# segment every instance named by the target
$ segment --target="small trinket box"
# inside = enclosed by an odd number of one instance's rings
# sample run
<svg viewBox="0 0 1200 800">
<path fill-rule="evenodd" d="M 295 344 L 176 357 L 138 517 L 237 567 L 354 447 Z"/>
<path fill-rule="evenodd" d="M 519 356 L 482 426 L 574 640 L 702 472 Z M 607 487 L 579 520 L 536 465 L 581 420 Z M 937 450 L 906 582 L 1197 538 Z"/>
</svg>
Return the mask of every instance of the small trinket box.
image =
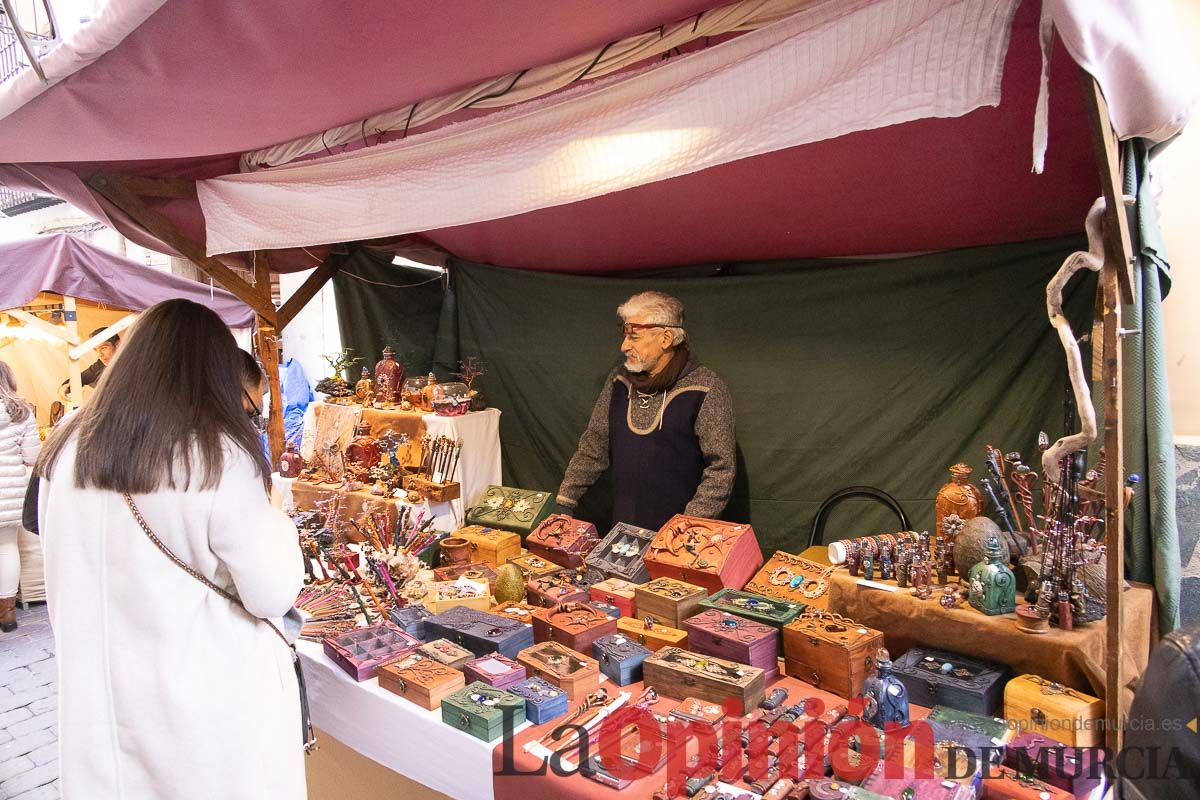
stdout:
<svg viewBox="0 0 1200 800">
<path fill-rule="evenodd" d="M 653 729 L 649 730 L 639 722 L 624 724 L 619 735 L 619 760 L 624 764 L 619 768 L 605 762 L 600 754 L 589 759 L 586 776 L 602 784 L 620 789 L 629 785 L 633 780 L 659 772 L 667 763 L 669 751 L 666 726 L 670 718 L 651 713 L 654 720 Z M 616 772 L 626 777 L 617 779 Z"/>
<path fill-rule="evenodd" d="M 435 569 L 434 574 L 435 579 L 440 582 L 451 582 L 464 578 L 476 583 L 487 582 L 489 595 L 494 591 L 497 575 L 495 569 L 489 564 L 482 562 L 467 563 L 469 564 L 447 566 Z"/>
<path fill-rule="evenodd" d="M 1010 673 L 1007 666 L 949 652 L 917 646 L 910 649 L 893 663 L 893 672 L 904 684 L 908 690 L 910 702 L 928 707 L 941 705 L 991 717 L 999 715 L 1002 710 L 1003 692 Z"/>
<path fill-rule="evenodd" d="M 650 616 L 640 619 L 635 619 L 624 617 L 617 620 L 617 631 L 630 638 L 653 652 L 665 646 L 674 646 L 686 648 L 688 644 L 686 631 L 659 624 Z"/>
<path fill-rule="evenodd" d="M 510 558 L 508 562 L 518 567 L 527 580 L 538 577 L 559 572 L 562 568 L 556 564 L 531 553 L 527 553 L 516 557 Z"/>
<path fill-rule="evenodd" d="M 903 768 L 903 775 L 893 775 L 898 771 L 896 765 L 891 765 L 887 770 L 884 763 L 879 763 L 875 769 L 862 784 L 862 788 L 884 797 L 903 797 L 913 800 L 975 800 L 975 789 L 948 779 L 932 778 L 918 779 L 914 771 Z"/>
<path fill-rule="evenodd" d="M 810 610 L 785 626 L 783 630 L 783 643 L 786 674 L 847 699 L 860 696 L 865 679 L 874 671 L 876 655 L 884 645 L 883 633 L 830 612 L 814 612 Z"/>
<path fill-rule="evenodd" d="M 821 578 L 830 569 L 829 565 L 820 564 L 793 554 L 777 551 L 744 587 L 744 591 L 821 609 L 827 609 L 829 597 L 827 590 L 828 577 Z"/>
<path fill-rule="evenodd" d="M 642 680 L 642 661 L 651 654 L 650 650 L 624 635 L 618 633 L 601 636 L 592 645 L 592 655 L 599 664 L 600 671 L 618 685 L 625 686 Z"/>
<path fill-rule="evenodd" d="M 838 779 L 824 778 L 819 778 L 810 781 L 808 787 L 809 796 L 810 800 L 892 800 L 892 798 L 883 796 L 869 790 Z"/>
<path fill-rule="evenodd" d="M 497 528 L 473 525 L 460 528 L 451 535 L 471 542 L 473 552 L 478 560 L 488 563 L 494 567 L 498 567 L 506 563 L 512 558 L 521 555 L 521 542 L 519 534 Z"/>
<path fill-rule="evenodd" d="M 535 616 L 546 611 L 545 607 L 531 605 L 526 602 L 505 602 L 493 606 L 489 609 L 489 613 L 521 621 L 527 625 L 532 626 L 532 621 Z"/>
<path fill-rule="evenodd" d="M 507 689 L 513 685 L 525 679 L 527 674 L 526 669 L 512 659 L 498 653 L 473 659 L 464 666 L 463 673 L 467 682 L 481 682 L 497 688 Z"/>
<path fill-rule="evenodd" d="M 982 715 L 945 706 L 935 706 L 925 718 L 925 722 L 932 728 L 936 741 L 953 741 L 974 749 L 989 747 L 999 751 L 1013 735 L 1013 730 L 1007 721 L 998 717 Z"/>
<path fill-rule="evenodd" d="M 724 589 L 701 601 L 700 606 L 705 609 L 714 609 L 733 614 L 782 630 L 784 626 L 800 615 L 807 606 L 803 604 L 734 589 Z"/>
<path fill-rule="evenodd" d="M 717 728 L 726 715 L 724 709 L 718 704 L 691 697 L 687 697 L 670 712 L 670 717 L 684 721 L 706 725 Z"/>
<path fill-rule="evenodd" d="M 568 696 L 564 690 L 540 677 L 528 677 L 508 687 L 508 691 L 523 698 L 526 703 L 526 718 L 536 726 L 566 714 L 569 708 Z"/>
<path fill-rule="evenodd" d="M 593 550 L 586 560 L 586 564 L 599 570 L 609 577 L 622 579 L 637 584 L 646 582 L 651 579 L 644 563 L 644 556 L 657 532 L 624 523 L 617 523 Z"/>
<path fill-rule="evenodd" d="M 597 601 L 592 601 L 590 605 L 615 620 L 619 619 L 622 615 L 621 611 L 618 607 Z"/>
<path fill-rule="evenodd" d="M 534 631 L 520 621 L 461 606 L 457 606 L 430 618 L 425 623 L 428 637 L 448 640 L 469 650 L 476 656 L 498 653 L 514 658 L 518 652 L 534 643 Z"/>
<path fill-rule="evenodd" d="M 403 607 L 394 607 L 389 614 L 389 618 L 392 623 L 410 635 L 422 641 L 425 639 L 424 624 L 425 620 L 434 614 L 422 605 L 411 605 Z"/>
<path fill-rule="evenodd" d="M 752 526 L 677 514 L 663 526 L 653 540 L 645 556 L 646 567 L 651 578 L 672 577 L 703 587 L 712 593 L 728 587 L 741 589 L 765 563 Z"/>
<path fill-rule="evenodd" d="M 526 704 L 524 698 L 480 682 L 474 682 L 444 698 L 441 705 L 442 721 L 485 742 L 494 741 L 524 722 Z"/>
<path fill-rule="evenodd" d="M 621 610 L 621 616 L 637 617 L 637 608 L 635 590 L 637 585 L 626 580 L 618 578 L 610 578 L 590 586 L 589 595 L 592 600 L 606 603 L 615 606 Z"/>
<path fill-rule="evenodd" d="M 589 653 L 593 642 L 602 636 L 615 633 L 617 629 L 617 622 L 588 604 L 576 601 L 559 604 L 533 619 L 533 637 L 536 642 L 557 641 L 578 652 Z"/>
<path fill-rule="evenodd" d="M 1101 699 L 1035 675 L 1025 674 L 1017 677 L 1008 682 L 1003 691 L 1003 715 L 1023 730 L 1036 732 L 1073 747 L 1096 747 L 1104 745 L 1104 731 L 1100 721 L 1104 716 L 1105 704 Z"/>
<path fill-rule="evenodd" d="M 561 603 L 570 602 L 586 602 L 589 590 L 576 584 L 572 580 L 574 572 L 570 570 L 559 570 L 558 572 L 533 578 L 526 583 L 527 601 L 533 604 L 551 608 Z"/>
<path fill-rule="evenodd" d="M 703 587 L 670 578 L 659 578 L 642 585 L 636 586 L 634 592 L 638 615 L 642 617 L 649 615 L 669 626 L 682 629 L 684 620 L 701 610 L 700 603 L 707 597 L 708 591 Z"/>
<path fill-rule="evenodd" d="M 360 629 L 328 637 L 323 641 L 323 648 L 326 655 L 355 680 L 360 682 L 375 677 L 379 666 L 407 655 L 420 646 L 421 642 L 391 623 L 385 621 Z"/>
<path fill-rule="evenodd" d="M 778 676 L 779 631 L 773 627 L 716 609 L 707 609 L 685 621 L 685 628 L 688 634 L 689 650 L 701 654 L 715 656 L 761 668 L 764 672 L 764 679 L 768 685 Z"/>
<path fill-rule="evenodd" d="M 1024 733 L 1012 739 L 1005 749 L 1004 764 L 1020 775 L 1033 777 L 1077 797 L 1086 797 L 1100 784 L 1104 771 L 1104 751 L 1100 747 L 1079 748 L 1067 746 L 1061 742 L 1039 733 Z"/>
<path fill-rule="evenodd" d="M 492 605 L 489 587 L 486 582 L 476 583 L 465 578 L 449 582 L 435 582 L 430 584 L 427 594 L 423 599 L 423 603 L 432 613 L 437 614 L 457 606 L 464 606 L 482 611 L 486 611 Z"/>
<path fill-rule="evenodd" d="M 982 781 L 983 796 L 991 800 L 1076 800 L 1076 795 L 1055 785 L 1027 774 L 1023 774 L 1009 767 L 1001 766 Z"/>
<path fill-rule="evenodd" d="M 471 651 L 444 639 L 436 639 L 417 648 L 417 653 L 460 671 L 468 662 L 476 657 Z"/>
<path fill-rule="evenodd" d="M 720 705 L 732 700 L 744 714 L 759 705 L 765 696 L 764 674 L 761 669 L 710 656 L 701 655 L 675 647 L 666 647 L 646 658 L 643 664 L 643 679 L 645 684 L 656 687 L 660 694 L 672 697 L 694 697 Z"/>
<path fill-rule="evenodd" d="M 527 536 L 525 544 L 528 550 L 533 554 L 564 567 L 573 569 L 584 565 L 584 559 L 594 549 L 599 540 L 595 526 L 591 523 L 562 514 L 552 514 Z"/>
<path fill-rule="evenodd" d="M 466 512 L 465 519 L 468 526 L 474 525 L 499 528 L 526 536 L 550 514 L 554 499 L 553 493 L 490 485 Z"/>
<path fill-rule="evenodd" d="M 556 642 L 546 642 L 521 651 L 517 659 L 531 675 L 541 677 L 563 689 L 571 702 L 582 699 L 596 690 L 599 686 L 599 665 L 594 659 L 571 650 L 565 646 Z"/>
<path fill-rule="evenodd" d="M 429 710 L 435 710 L 439 707 L 443 698 L 465 686 L 465 680 L 462 672 L 418 653 L 414 653 L 402 659 L 381 666 L 378 671 L 379 686 Z"/>
</svg>

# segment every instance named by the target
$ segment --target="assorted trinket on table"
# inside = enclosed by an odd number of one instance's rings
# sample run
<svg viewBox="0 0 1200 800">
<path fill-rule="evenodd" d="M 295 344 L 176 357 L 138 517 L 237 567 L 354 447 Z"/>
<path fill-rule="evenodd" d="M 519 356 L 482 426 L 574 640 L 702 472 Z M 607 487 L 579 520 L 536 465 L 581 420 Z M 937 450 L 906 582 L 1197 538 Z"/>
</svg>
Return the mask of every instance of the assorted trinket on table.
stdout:
<svg viewBox="0 0 1200 800">
<path fill-rule="evenodd" d="M 462 416 L 470 410 L 471 402 L 470 391 L 466 385 L 460 382 L 446 382 L 435 385 L 431 398 L 431 406 L 434 413 L 440 416 Z"/>
<path fill-rule="evenodd" d="M 441 705 L 442 722 L 464 731 L 485 742 L 492 742 L 525 721 L 526 702 L 524 698 L 480 682 L 474 682 L 443 698 Z"/>
<path fill-rule="evenodd" d="M 493 653 L 515 657 L 519 651 L 534 644 L 534 631 L 518 620 L 458 605 L 425 620 L 426 637 L 446 639 L 469 650 L 477 657 Z"/>
<path fill-rule="evenodd" d="M 386 345 L 382 352 L 382 358 L 375 366 L 374 397 L 376 404 L 383 406 L 398 404 L 401 399 L 401 390 L 404 378 L 404 366 L 395 360 L 393 348 Z"/>
<path fill-rule="evenodd" d="M 1032 674 L 1023 674 L 1007 682 L 1003 689 L 1003 710 L 1005 717 L 1022 730 L 1040 734 L 1072 747 L 1091 747 L 1104 745 L 1104 729 L 1101 722 L 1104 717 L 1105 704 L 1102 699 Z"/>
<path fill-rule="evenodd" d="M 893 665 L 887 650 L 882 648 L 877 654 L 875 662 L 876 673 L 865 681 L 863 689 L 864 707 L 862 718 L 874 726 L 881 729 L 888 724 L 908 725 L 910 717 L 910 707 L 907 686 L 893 674 Z"/>
<path fill-rule="evenodd" d="M 763 669 L 765 683 L 770 684 L 778 675 L 778 652 L 779 632 L 777 628 L 717 609 L 707 609 L 685 620 L 684 626 L 688 634 L 688 648 L 693 652 L 722 658 Z"/>
<path fill-rule="evenodd" d="M 380 686 L 428 710 L 434 710 L 439 708 L 443 698 L 465 687 L 464 673 L 418 652 L 379 667 L 378 674 Z"/>
<path fill-rule="evenodd" d="M 726 587 L 742 588 L 765 562 L 752 526 L 677 514 L 662 527 L 650 545 L 644 559 L 649 575 L 654 578 L 668 577 L 680 579 L 714 592 Z"/>
<path fill-rule="evenodd" d="M 968 748 L 979 751 L 986 747 L 991 749 L 991 755 L 999 760 L 1003 747 L 1013 737 L 1013 730 L 1005 719 L 997 717 L 969 712 L 945 706 L 934 706 L 925 718 L 925 722 L 932 728 L 935 741 L 951 741 Z"/>
<path fill-rule="evenodd" d="M 989 716 L 995 716 L 1001 711 L 1005 685 L 1011 672 L 1007 666 L 985 660 L 920 646 L 912 648 L 893 663 L 895 676 L 908 688 L 910 702 L 929 707 L 941 705 Z"/>
<path fill-rule="evenodd" d="M 652 616 L 670 627 L 682 629 L 684 620 L 702 610 L 700 605 L 707 595 L 707 590 L 700 586 L 669 578 L 658 578 L 647 583 L 635 587 L 634 592 L 638 612 L 641 617 Z"/>
<path fill-rule="evenodd" d="M 488 610 L 491 605 L 490 589 L 486 581 L 477 582 L 462 578 L 454 581 L 431 583 L 423 600 L 424 605 L 431 611 L 437 614 L 456 606 L 465 606 L 482 611 Z"/>
<path fill-rule="evenodd" d="M 488 487 L 466 512 L 466 524 L 495 527 L 526 535 L 530 533 L 552 512 L 554 493 L 493 485 Z"/>
<path fill-rule="evenodd" d="M 498 574 L 492 566 L 484 562 L 474 562 L 465 564 L 458 564 L 442 567 L 434 570 L 435 579 L 442 582 L 453 581 L 464 578 L 477 583 L 486 582 L 489 588 L 489 593 L 494 592 Z"/>
<path fill-rule="evenodd" d="M 715 657 L 702 655 L 675 647 L 665 647 L 642 661 L 644 683 L 655 687 L 662 695 L 684 697 L 694 696 L 718 704 L 733 700 L 741 709 L 752 709 L 762 701 L 765 695 L 764 670 Z"/>
<path fill-rule="evenodd" d="M 585 602 L 588 598 L 588 587 L 578 586 L 573 579 L 574 573 L 569 570 L 560 569 L 556 572 L 532 578 L 526 582 L 527 602 L 549 608 L 565 602 Z"/>
<path fill-rule="evenodd" d="M 532 554 L 527 553 L 509 559 L 508 563 L 514 565 L 525 575 L 527 580 L 559 572 L 562 568 L 558 565 Z"/>
<path fill-rule="evenodd" d="M 622 579 L 635 584 L 645 583 L 651 579 L 643 558 L 657 532 L 621 522 L 615 525 L 585 559 L 587 564 L 603 572 L 607 577 Z"/>
<path fill-rule="evenodd" d="M 968 601 L 974 608 L 990 616 L 1015 612 L 1016 579 L 1001 550 L 998 537 L 992 536 L 987 542 L 986 560 L 978 562 L 971 570 L 968 577 Z"/>
<path fill-rule="evenodd" d="M 410 635 L 422 641 L 426 638 L 425 633 L 425 621 L 434 614 L 422 605 L 409 605 L 407 606 L 397 606 L 392 609 L 389 615 L 390 621 Z"/>
<path fill-rule="evenodd" d="M 491 613 L 518 620 L 527 625 L 532 626 L 533 619 L 547 610 L 545 606 L 535 606 L 523 601 L 510 601 L 497 604 L 488 609 Z"/>
<path fill-rule="evenodd" d="M 783 643 L 786 674 L 847 699 L 860 696 L 865 681 L 875 668 L 874 658 L 883 646 L 883 633 L 836 614 L 810 609 L 783 628 Z"/>
</svg>

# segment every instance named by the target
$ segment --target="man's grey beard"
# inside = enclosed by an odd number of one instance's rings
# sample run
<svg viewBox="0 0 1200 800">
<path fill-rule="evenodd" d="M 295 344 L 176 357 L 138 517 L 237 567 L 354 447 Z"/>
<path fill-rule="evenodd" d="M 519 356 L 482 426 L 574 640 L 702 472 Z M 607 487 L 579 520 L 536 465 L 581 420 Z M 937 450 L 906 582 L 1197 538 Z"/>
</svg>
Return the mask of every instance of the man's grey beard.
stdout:
<svg viewBox="0 0 1200 800">
<path fill-rule="evenodd" d="M 624 364 L 626 370 L 633 373 L 645 372 L 645 365 L 636 357 L 632 357 L 630 358 L 626 358 Z"/>
</svg>

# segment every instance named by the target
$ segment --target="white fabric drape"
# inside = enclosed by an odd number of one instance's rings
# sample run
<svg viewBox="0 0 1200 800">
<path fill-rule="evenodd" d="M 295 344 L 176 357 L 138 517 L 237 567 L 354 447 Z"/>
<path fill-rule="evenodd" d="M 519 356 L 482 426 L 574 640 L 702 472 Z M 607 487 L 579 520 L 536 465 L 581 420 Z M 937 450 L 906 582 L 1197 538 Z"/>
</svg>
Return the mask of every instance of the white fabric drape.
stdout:
<svg viewBox="0 0 1200 800">
<path fill-rule="evenodd" d="M 206 218 L 208 254 L 305 246 L 328 242 L 370 239 L 494 219 L 598 196 L 780 149 L 921 118 L 959 116 L 983 105 L 997 105 L 1015 0 L 838 0 L 813 6 L 776 23 L 697 53 L 633 74 L 619 74 L 583 87 L 419 136 L 335 157 L 198 182 L 198 195 Z"/>
</svg>

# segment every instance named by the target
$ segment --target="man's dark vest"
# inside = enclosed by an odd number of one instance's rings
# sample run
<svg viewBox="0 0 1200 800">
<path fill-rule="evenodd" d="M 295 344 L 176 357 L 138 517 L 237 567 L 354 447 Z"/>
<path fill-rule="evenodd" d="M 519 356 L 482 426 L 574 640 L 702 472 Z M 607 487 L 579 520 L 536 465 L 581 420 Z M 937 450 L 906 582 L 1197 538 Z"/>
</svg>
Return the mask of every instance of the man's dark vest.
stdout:
<svg viewBox="0 0 1200 800">
<path fill-rule="evenodd" d="M 708 387 L 683 387 L 667 391 L 665 405 L 649 428 L 644 430 L 633 428 L 629 385 L 622 380 L 615 380 L 609 412 L 609 451 L 614 494 L 613 521 L 630 523 L 648 529 L 657 530 L 676 513 L 682 513 L 700 485 L 705 464 L 695 429 L 696 420 Z M 654 406 L 662 405 L 664 401 L 660 394 L 648 400 Z"/>
</svg>

